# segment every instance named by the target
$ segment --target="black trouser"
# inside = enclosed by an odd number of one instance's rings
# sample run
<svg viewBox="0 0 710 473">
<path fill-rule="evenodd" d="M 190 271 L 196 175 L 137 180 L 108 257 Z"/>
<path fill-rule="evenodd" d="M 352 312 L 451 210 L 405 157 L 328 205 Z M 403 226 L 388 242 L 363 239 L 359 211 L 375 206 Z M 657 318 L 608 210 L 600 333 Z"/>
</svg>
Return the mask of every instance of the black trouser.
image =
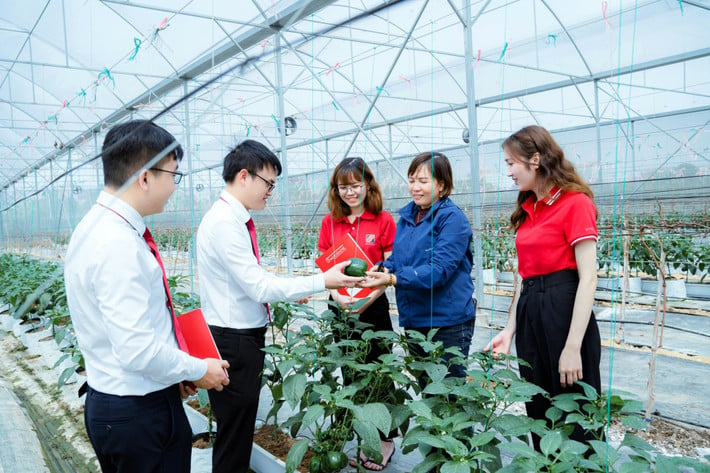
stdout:
<svg viewBox="0 0 710 473">
<path fill-rule="evenodd" d="M 191 467 L 191 445 L 192 433 L 182 403 L 178 386 L 177 385 L 142 396 L 120 396 L 107 394 L 88 388 L 84 415 L 87 432 L 98 459 L 103 473 L 159 473 L 189 472 Z"/>
<path fill-rule="evenodd" d="M 380 297 L 375 300 L 368 308 L 359 315 L 359 321 L 371 325 L 370 329 L 374 331 L 392 331 L 393 327 L 389 313 L 389 302 L 384 292 Z M 369 363 L 376 361 L 383 354 L 391 353 L 391 347 L 385 344 L 383 340 L 378 338 L 374 338 L 368 341 L 367 352 L 364 362 Z M 388 402 L 387 395 L 392 393 L 396 390 L 393 382 L 388 386 L 378 386 L 381 395 L 375 395 L 369 402 Z M 349 385 L 358 378 L 358 374 L 343 368 L 343 385 Z M 380 433 L 381 440 L 388 440 L 397 436 L 397 430 L 395 429 L 386 434 Z M 345 339 L 347 339 L 348 335 L 334 331 L 333 334 L 335 342 Z M 341 312 L 336 308 L 332 306 L 330 307 L 339 316 Z M 351 335 L 353 327 L 349 327 L 348 331 Z"/>
<path fill-rule="evenodd" d="M 266 327 L 253 329 L 234 329 L 209 326 L 222 358 L 228 361 L 230 365 L 228 371 L 230 382 L 220 393 L 214 390 L 208 390 L 211 405 L 217 424 L 217 433 L 213 450 L 213 473 L 240 473 L 247 472 L 249 468 L 255 424 L 259 403 L 259 396 L 261 388 L 261 376 L 264 365 L 264 352 Z"/>
<path fill-rule="evenodd" d="M 523 280 L 516 315 L 516 344 L 517 356 L 529 363 L 530 367 L 520 365 L 520 373 L 523 378 L 543 388 L 552 396 L 563 393 L 584 392 L 578 384 L 564 389 L 560 383 L 559 360 L 568 336 L 579 278 L 576 270 L 565 270 Z M 592 312 L 583 340 L 580 351 L 582 361 L 583 381 L 596 389 L 597 393 L 601 393 L 600 369 L 599 371 L 601 348 L 600 335 L 594 315 Z M 540 395 L 536 395 L 526 406 L 528 417 L 546 420 L 545 413 L 550 406 L 550 402 Z M 590 433 L 585 433 L 577 424 L 575 430 L 570 437 L 575 440 L 583 442 L 596 438 Z M 534 446 L 539 452 L 539 436 L 533 435 Z"/>
</svg>

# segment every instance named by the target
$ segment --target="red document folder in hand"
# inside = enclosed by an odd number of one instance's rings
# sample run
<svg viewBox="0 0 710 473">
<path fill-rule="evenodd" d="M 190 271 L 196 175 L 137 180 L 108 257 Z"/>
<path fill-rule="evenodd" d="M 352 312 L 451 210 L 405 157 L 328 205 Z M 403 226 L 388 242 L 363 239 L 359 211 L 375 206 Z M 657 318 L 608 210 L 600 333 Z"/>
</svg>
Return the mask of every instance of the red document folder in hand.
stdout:
<svg viewBox="0 0 710 473">
<path fill-rule="evenodd" d="M 326 271 L 336 264 L 354 258 L 358 258 L 367 262 L 368 270 L 371 270 L 374 265 L 367 255 L 352 237 L 351 235 L 346 233 L 334 243 L 332 247 L 314 261 L 322 271 Z M 363 288 L 351 296 L 354 298 L 361 298 L 366 297 L 374 290 L 371 288 Z M 340 288 L 338 292 L 347 296 L 351 295 L 345 288 Z"/>
<path fill-rule="evenodd" d="M 187 345 L 189 355 L 202 359 L 211 358 L 221 359 L 220 355 L 211 333 L 200 308 L 195 310 L 185 313 L 177 317 L 177 320 Z"/>
</svg>

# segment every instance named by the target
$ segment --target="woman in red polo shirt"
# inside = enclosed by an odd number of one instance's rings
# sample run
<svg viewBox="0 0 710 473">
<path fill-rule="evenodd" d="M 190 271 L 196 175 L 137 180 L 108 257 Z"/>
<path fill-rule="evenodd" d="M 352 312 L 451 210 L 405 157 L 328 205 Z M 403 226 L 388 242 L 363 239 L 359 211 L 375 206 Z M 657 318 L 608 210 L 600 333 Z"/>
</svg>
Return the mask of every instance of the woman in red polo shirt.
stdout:
<svg viewBox="0 0 710 473">
<path fill-rule="evenodd" d="M 328 203 L 331 213 L 324 216 L 321 226 L 318 246 L 320 252 L 325 252 L 340 238 L 347 232 L 351 235 L 373 263 L 382 262 L 391 255 L 396 228 L 392 215 L 383 210 L 382 194 L 371 170 L 361 158 L 352 157 L 343 159 L 336 167 L 330 180 L 329 198 Z M 372 331 L 393 330 L 389 312 L 389 302 L 384 292 L 387 287 L 383 286 L 375 289 L 368 296 L 368 301 L 356 310 L 360 321 L 371 325 Z M 394 452 L 394 444 L 392 440 L 397 434 L 396 430 L 386 435 L 381 434 L 382 450 L 382 462 L 378 463 L 361 455 L 360 462 L 367 470 L 380 471 L 386 466 Z M 366 359 L 367 363 L 377 360 L 380 355 L 390 352 L 378 339 L 371 339 L 369 343 L 369 349 Z M 341 307 L 347 307 L 353 304 L 354 299 L 335 290 L 330 290 L 331 297 Z M 387 391 L 394 392 L 394 386 Z M 344 373 L 348 384 L 348 375 Z"/>
<path fill-rule="evenodd" d="M 600 335 L 592 309 L 597 282 L 596 242 L 598 236 L 596 224 L 597 213 L 592 191 L 577 173 L 549 132 L 540 126 L 528 126 L 513 134 L 503 142 L 507 172 L 519 189 L 516 207 L 511 217 L 511 227 L 516 233 L 518 268 L 522 281 L 517 290 L 506 327 L 485 347 L 497 353 L 508 353 L 515 334 L 517 355 L 531 366 L 520 366 L 521 376 L 548 391 L 552 396 L 566 392 L 583 392 L 577 381 L 583 381 L 600 392 Z M 528 416 L 546 420 L 545 413 L 551 404 L 542 396 L 538 395 L 526 405 Z M 577 426 L 570 438 L 580 441 L 593 440 L 593 436 Z M 533 434 L 534 447 L 539 451 L 539 438 Z"/>
</svg>

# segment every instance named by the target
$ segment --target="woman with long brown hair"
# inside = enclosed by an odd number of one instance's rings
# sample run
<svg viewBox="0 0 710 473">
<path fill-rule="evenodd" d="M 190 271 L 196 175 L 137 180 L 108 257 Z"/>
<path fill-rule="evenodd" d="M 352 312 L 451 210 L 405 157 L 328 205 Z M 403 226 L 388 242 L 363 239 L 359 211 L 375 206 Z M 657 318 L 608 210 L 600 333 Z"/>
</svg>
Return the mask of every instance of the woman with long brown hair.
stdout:
<svg viewBox="0 0 710 473">
<path fill-rule="evenodd" d="M 346 233 L 351 235 L 373 263 L 383 263 L 391 254 L 396 228 L 393 217 L 383 209 L 382 193 L 372 172 L 362 158 L 350 157 L 343 160 L 337 165 L 330 180 L 328 204 L 331 212 L 323 217 L 318 245 L 320 252 L 325 252 Z M 359 321 L 370 324 L 373 331 L 392 331 L 393 327 L 389 313 L 389 304 L 384 286 L 375 289 L 367 296 L 368 300 L 352 312 L 359 314 Z M 392 439 L 397 436 L 397 431 L 393 430 L 386 435 L 380 433 L 382 460 L 378 462 L 361 454 L 359 460 L 351 459 L 351 465 L 356 466 L 356 460 L 366 469 L 376 471 L 384 469 L 394 453 L 395 447 Z M 381 355 L 390 351 L 382 340 L 374 338 L 368 341 L 368 352 L 365 358 L 366 364 L 376 360 Z M 358 299 L 340 293 L 336 290 L 330 290 L 331 299 L 341 308 L 348 308 Z M 344 383 L 349 384 L 358 374 L 344 369 Z M 382 387 L 391 393 L 395 386 Z M 347 336 L 351 337 L 359 332 L 350 332 Z M 334 333 L 337 340 L 342 334 Z"/>
<path fill-rule="evenodd" d="M 508 175 L 519 188 L 517 203 L 511 217 L 511 228 L 515 231 L 518 267 L 522 282 L 517 289 L 506 326 L 486 348 L 498 353 L 509 353 L 512 340 L 515 335 L 517 356 L 529 364 L 520 366 L 521 377 L 545 389 L 551 396 L 567 392 L 583 392 L 577 381 L 583 381 L 600 392 L 600 335 L 592 309 L 597 282 L 596 242 L 598 237 L 596 222 L 597 212 L 593 199 L 593 192 L 578 174 L 548 131 L 541 126 L 528 126 L 511 135 L 502 143 Z M 528 416 L 543 420 L 550 403 L 540 394 L 526 405 Z M 575 440 L 586 441 L 595 438 L 578 427 L 570 437 Z M 539 451 L 539 437 L 533 434 L 534 447 Z"/>
</svg>

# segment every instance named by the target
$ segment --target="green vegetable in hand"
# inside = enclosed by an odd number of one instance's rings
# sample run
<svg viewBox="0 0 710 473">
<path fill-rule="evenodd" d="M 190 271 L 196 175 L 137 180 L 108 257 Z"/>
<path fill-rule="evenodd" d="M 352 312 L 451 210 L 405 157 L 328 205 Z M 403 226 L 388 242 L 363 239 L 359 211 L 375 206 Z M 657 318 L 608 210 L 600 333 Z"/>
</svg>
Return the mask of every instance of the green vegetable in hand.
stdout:
<svg viewBox="0 0 710 473">
<path fill-rule="evenodd" d="M 355 277 L 360 277 L 365 276 L 368 266 L 367 262 L 359 258 L 350 258 L 351 264 L 344 268 L 344 274 Z"/>
</svg>

